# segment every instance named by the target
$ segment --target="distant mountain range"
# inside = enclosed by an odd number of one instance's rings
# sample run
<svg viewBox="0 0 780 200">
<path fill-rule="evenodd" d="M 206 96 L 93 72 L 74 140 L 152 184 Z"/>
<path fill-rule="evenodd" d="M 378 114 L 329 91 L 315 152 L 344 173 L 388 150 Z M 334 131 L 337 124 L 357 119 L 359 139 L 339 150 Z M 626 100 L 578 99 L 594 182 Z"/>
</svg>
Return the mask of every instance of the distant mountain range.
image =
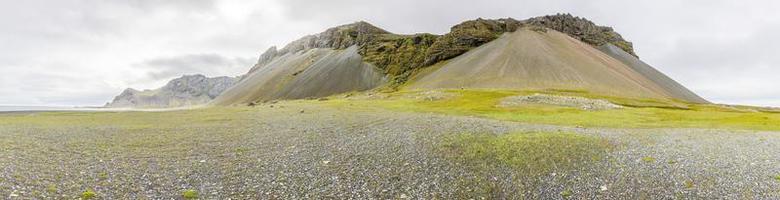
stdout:
<svg viewBox="0 0 780 200">
<path fill-rule="evenodd" d="M 234 85 L 239 79 L 235 77 L 215 77 L 211 78 L 198 74 L 196 75 L 187 75 L 171 80 L 164 86 L 158 89 L 138 91 L 132 88 L 127 88 L 110 102 L 105 105 L 105 107 L 120 108 L 126 107 L 149 108 L 181 107 L 205 104 L 215 98 L 228 88 Z"/>
<path fill-rule="evenodd" d="M 452 27 L 449 33 L 441 35 L 423 33 L 410 35 L 394 34 L 363 21 L 331 28 L 319 34 L 306 36 L 291 43 L 280 49 L 273 47 L 262 53 L 257 63 L 236 82 L 224 76 L 215 87 L 203 87 L 199 81 L 178 81 L 182 84 L 199 84 L 192 86 L 167 86 L 157 90 L 140 92 L 128 89 L 107 106 L 179 106 L 210 102 L 214 105 L 238 105 L 280 99 L 316 98 L 352 91 L 362 91 L 380 88 L 418 90 L 456 88 L 531 90 L 559 89 L 585 91 L 598 94 L 624 97 L 675 100 L 698 103 L 708 102 L 638 58 L 633 49 L 633 45 L 610 27 L 600 26 L 586 19 L 566 14 L 559 14 L 520 20 L 511 19 L 479 19 L 467 21 Z M 191 88 L 182 92 L 179 88 Z"/>
</svg>

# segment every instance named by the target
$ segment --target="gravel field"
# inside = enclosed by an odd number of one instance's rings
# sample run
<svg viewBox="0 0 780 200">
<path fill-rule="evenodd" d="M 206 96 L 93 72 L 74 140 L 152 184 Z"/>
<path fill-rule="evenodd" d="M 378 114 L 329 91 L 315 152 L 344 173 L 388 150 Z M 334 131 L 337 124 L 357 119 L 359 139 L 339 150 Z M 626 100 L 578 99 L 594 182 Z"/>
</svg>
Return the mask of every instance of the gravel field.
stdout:
<svg viewBox="0 0 780 200">
<path fill-rule="evenodd" d="M 206 125 L 168 124 L 161 129 L 153 123 L 146 127 L 120 127 L 109 123 L 85 126 L 41 126 L 20 124 L 0 125 L 0 199 L 75 199 L 81 197 L 84 191 L 93 191 L 97 199 L 182 199 L 184 190 L 195 190 L 201 199 L 477 199 L 485 198 L 540 199 L 780 199 L 780 132 L 736 131 L 699 129 L 612 129 L 550 126 L 435 114 L 396 112 L 374 109 L 356 110 L 303 104 L 294 102 L 283 102 L 273 106 L 265 105 L 255 107 L 223 122 L 218 119 Z M 498 134 L 536 132 L 570 132 L 602 138 L 614 145 L 604 159 L 570 168 L 554 168 L 542 175 L 529 175 L 500 163 L 482 163 L 477 166 L 454 159 L 441 149 L 443 138 L 461 133 Z M 36 113 L 7 113 L 2 115 L 28 115 Z"/>
</svg>

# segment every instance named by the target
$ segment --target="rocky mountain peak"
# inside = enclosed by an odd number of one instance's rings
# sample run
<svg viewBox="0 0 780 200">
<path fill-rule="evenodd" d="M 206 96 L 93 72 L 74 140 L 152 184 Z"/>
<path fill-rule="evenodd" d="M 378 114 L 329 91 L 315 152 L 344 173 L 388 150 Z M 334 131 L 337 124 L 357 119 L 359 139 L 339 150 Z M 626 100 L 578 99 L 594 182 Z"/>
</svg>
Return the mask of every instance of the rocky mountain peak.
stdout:
<svg viewBox="0 0 780 200">
<path fill-rule="evenodd" d="M 261 55 L 257 63 L 249 72 L 255 71 L 265 65 L 277 56 L 317 48 L 345 49 L 356 44 L 360 48 L 359 52 L 363 59 L 381 69 L 398 83 L 403 83 L 413 71 L 460 55 L 472 49 L 496 39 L 504 33 L 513 32 L 522 27 L 535 27 L 540 30 L 552 29 L 566 34 L 594 46 L 599 46 L 610 43 L 636 57 L 631 42 L 626 41 L 610 27 L 600 26 L 584 18 L 574 16 L 570 14 L 557 14 L 521 20 L 511 18 L 493 19 L 486 19 L 480 18 L 463 22 L 452 27 L 450 32 L 444 35 L 424 34 L 404 35 L 394 34 L 364 21 L 360 21 L 327 29 L 323 32 L 307 36 L 292 42 L 279 50 L 274 47 L 270 48 Z"/>
<path fill-rule="evenodd" d="M 106 104 L 106 107 L 170 107 L 187 106 L 207 103 L 209 101 L 215 98 L 238 81 L 238 78 L 228 77 L 218 77 L 210 78 L 200 74 L 184 75 L 178 78 L 173 79 L 164 86 L 157 89 L 140 91 L 130 88 L 125 89 L 122 93 L 114 98 L 112 102 Z"/>
<path fill-rule="evenodd" d="M 279 55 L 280 55 L 278 50 L 276 46 L 272 46 L 269 48 L 259 56 L 259 58 L 256 64 L 250 69 L 249 73 L 251 73 L 270 62 L 271 60 Z"/>
<path fill-rule="evenodd" d="M 350 32 L 350 34 L 387 34 L 391 32 L 389 32 L 365 21 L 359 21 L 354 23 L 343 25 L 336 27 L 330 29 L 337 29 L 337 30 Z"/>
<path fill-rule="evenodd" d="M 339 26 L 327 29 L 327 30 L 318 34 L 306 36 L 287 45 L 279 51 L 279 54 L 284 54 L 290 52 L 294 52 L 316 48 L 327 48 L 344 49 L 353 45 L 361 45 L 372 40 L 373 36 L 379 34 L 387 34 L 391 33 L 384 30 L 364 21 L 361 21 L 353 23 Z"/>
<path fill-rule="evenodd" d="M 575 16 L 568 14 L 562 14 L 550 15 L 532 18 L 525 20 L 525 23 L 549 28 L 567 34 L 572 37 L 595 46 L 599 46 L 610 43 L 622 49 L 635 57 L 637 57 L 633 49 L 632 43 L 623 39 L 621 35 L 613 30 L 613 28 L 605 26 L 600 26 L 585 18 Z"/>
<path fill-rule="evenodd" d="M 373 40 L 377 35 L 386 34 L 393 34 L 385 30 L 377 27 L 365 21 L 360 21 L 352 23 L 338 26 L 330 28 L 320 33 L 306 36 L 290 43 L 283 48 L 279 50 L 274 46 L 270 48 L 261 54 L 257 64 L 253 66 L 249 71 L 252 72 L 267 64 L 271 60 L 277 56 L 283 55 L 287 53 L 292 53 L 317 48 L 322 48 L 345 49 L 354 45 L 363 45 Z"/>
</svg>

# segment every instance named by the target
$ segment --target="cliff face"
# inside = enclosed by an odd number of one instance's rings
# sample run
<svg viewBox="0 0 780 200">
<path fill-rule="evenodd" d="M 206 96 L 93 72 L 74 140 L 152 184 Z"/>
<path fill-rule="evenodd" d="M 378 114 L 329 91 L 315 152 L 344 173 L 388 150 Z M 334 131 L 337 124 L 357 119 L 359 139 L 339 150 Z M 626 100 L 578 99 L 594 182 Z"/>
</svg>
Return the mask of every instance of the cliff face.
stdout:
<svg viewBox="0 0 780 200">
<path fill-rule="evenodd" d="M 251 68 L 250 72 L 254 72 L 259 68 L 263 66 L 275 58 L 289 53 L 293 53 L 316 48 L 322 48 L 345 49 L 354 45 L 362 46 L 367 43 L 374 41 L 376 37 L 381 37 L 381 35 L 391 34 L 391 33 L 365 22 L 361 21 L 354 23 L 330 28 L 323 32 L 318 34 L 305 36 L 288 44 L 283 48 L 279 50 L 274 46 L 262 53 L 256 65 Z"/>
<path fill-rule="evenodd" d="M 141 107 L 152 108 L 189 106 L 203 104 L 207 103 L 218 96 L 224 91 L 235 84 L 238 79 L 231 77 L 219 77 L 209 78 L 202 75 L 186 75 L 169 81 L 165 86 L 157 89 L 140 91 L 130 88 L 126 89 L 111 102 L 106 104 L 106 107 Z"/>
<path fill-rule="evenodd" d="M 526 20 L 525 23 L 548 28 L 564 33 L 574 38 L 597 47 L 607 44 L 611 44 L 630 54 L 634 57 L 638 57 L 633 50 L 633 45 L 631 42 L 627 41 L 610 27 L 596 25 L 595 23 L 584 18 L 573 16 L 569 14 L 558 14 L 533 18 Z"/>
<path fill-rule="evenodd" d="M 569 14 L 559 14 L 520 20 L 510 18 L 502 19 L 479 19 L 467 21 L 452 27 L 449 33 L 442 35 L 424 34 L 404 35 L 394 34 L 365 22 L 360 22 L 331 28 L 321 33 L 304 37 L 289 44 L 279 51 L 274 46 L 261 55 L 257 63 L 249 72 L 253 72 L 267 64 L 273 59 L 288 53 L 293 53 L 318 48 L 344 49 L 354 45 L 359 46 L 359 53 L 365 61 L 374 65 L 390 77 L 395 83 L 400 84 L 406 82 L 408 77 L 417 70 L 460 55 L 481 45 L 496 39 L 506 32 L 513 32 L 522 27 L 538 27 L 541 31 L 545 28 L 559 31 L 593 46 L 599 46 L 610 43 L 635 56 L 631 43 L 625 40 L 610 27 L 599 26 L 585 18 L 575 17 Z"/>
</svg>

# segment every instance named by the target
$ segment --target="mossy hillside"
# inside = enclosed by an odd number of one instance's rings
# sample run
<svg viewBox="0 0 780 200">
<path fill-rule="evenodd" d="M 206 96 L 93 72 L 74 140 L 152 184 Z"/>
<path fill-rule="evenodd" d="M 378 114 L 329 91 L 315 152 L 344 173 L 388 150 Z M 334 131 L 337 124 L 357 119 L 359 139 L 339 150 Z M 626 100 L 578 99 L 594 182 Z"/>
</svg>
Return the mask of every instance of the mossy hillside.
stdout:
<svg viewBox="0 0 780 200">
<path fill-rule="evenodd" d="M 527 26 L 542 27 L 557 30 L 592 45 L 597 46 L 610 42 L 634 56 L 632 45 L 609 27 L 599 26 L 585 18 L 575 17 L 569 14 L 557 14 L 523 20 L 516 20 L 511 18 L 497 19 L 480 19 L 466 21 L 452 27 L 449 33 L 438 35 L 424 33 L 411 35 L 404 35 L 394 34 L 363 21 L 331 28 L 321 33 L 307 36 L 292 42 L 278 51 L 274 46 L 261 55 L 257 63 L 249 72 L 255 71 L 276 57 L 288 53 L 317 48 L 323 48 L 344 49 L 354 45 L 360 46 L 360 52 L 366 62 L 370 63 L 383 70 L 386 74 L 397 82 L 403 83 L 415 72 L 421 69 L 445 60 L 455 57 L 481 45 L 497 39 L 501 34 L 514 31 L 521 27 Z"/>
<path fill-rule="evenodd" d="M 360 53 L 365 61 L 374 64 L 383 70 L 387 74 L 406 77 L 423 63 L 426 57 L 426 50 L 436 41 L 439 36 L 430 34 L 400 35 L 388 34 L 384 34 L 378 36 L 372 41 L 361 46 Z M 406 80 L 399 80 L 402 82 Z"/>
<path fill-rule="evenodd" d="M 511 18 L 505 19 L 489 20 L 480 18 L 475 20 L 466 21 L 462 23 L 452 27 L 450 32 L 444 35 L 434 42 L 430 48 L 426 53 L 425 66 L 432 65 L 440 61 L 452 58 L 462 54 L 472 49 L 496 39 L 504 32 L 514 32 L 521 24 L 517 21 Z"/>
<path fill-rule="evenodd" d="M 766 112 L 761 110 L 751 111 L 746 111 L 724 108 L 716 105 L 704 104 L 688 104 L 680 102 L 643 99 L 635 99 L 601 96 L 579 91 L 518 91 L 496 90 L 445 90 L 445 92 L 453 93 L 455 97 L 431 101 L 420 98 L 409 98 L 415 95 L 423 95 L 423 91 L 403 91 L 387 94 L 388 98 L 366 99 L 335 99 L 323 103 L 335 106 L 348 106 L 352 108 L 382 108 L 400 111 L 419 112 L 430 112 L 455 115 L 474 116 L 521 122 L 558 125 L 598 127 L 633 128 L 714 128 L 760 130 L 780 130 L 780 114 L 773 112 Z M 578 96 L 607 100 L 626 107 L 622 109 L 587 111 L 574 108 L 545 105 L 529 105 L 517 107 L 502 107 L 496 106 L 503 98 L 515 95 L 527 95 L 536 93 Z"/>
</svg>

